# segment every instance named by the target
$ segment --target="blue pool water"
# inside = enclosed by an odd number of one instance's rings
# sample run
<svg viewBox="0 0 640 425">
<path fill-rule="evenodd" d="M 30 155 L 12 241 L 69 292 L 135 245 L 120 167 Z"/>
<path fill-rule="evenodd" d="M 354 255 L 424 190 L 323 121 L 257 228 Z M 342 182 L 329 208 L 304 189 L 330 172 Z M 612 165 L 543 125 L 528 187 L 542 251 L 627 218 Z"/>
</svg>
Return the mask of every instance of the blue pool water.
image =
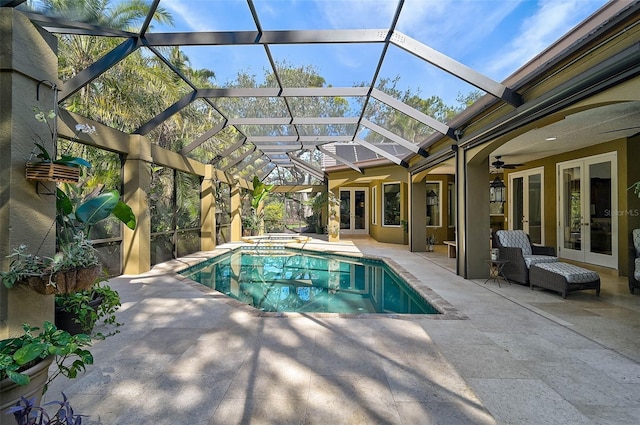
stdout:
<svg viewBox="0 0 640 425">
<path fill-rule="evenodd" d="M 357 258 L 298 250 L 280 249 L 261 251 L 253 249 L 241 249 L 213 258 L 181 272 L 184 276 L 256 308 L 267 312 L 351 313 L 440 314 L 437 310 L 432 306 L 381 260 Z"/>
</svg>

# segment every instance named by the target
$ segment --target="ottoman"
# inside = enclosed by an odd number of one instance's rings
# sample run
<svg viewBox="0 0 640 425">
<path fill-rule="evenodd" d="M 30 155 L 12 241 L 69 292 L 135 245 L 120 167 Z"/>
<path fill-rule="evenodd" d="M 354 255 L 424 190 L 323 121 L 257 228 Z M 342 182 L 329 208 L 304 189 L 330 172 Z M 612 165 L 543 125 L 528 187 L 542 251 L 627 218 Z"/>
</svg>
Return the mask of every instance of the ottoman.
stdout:
<svg viewBox="0 0 640 425">
<path fill-rule="evenodd" d="M 529 272 L 530 288 L 539 287 L 559 292 L 561 293 L 563 298 L 566 298 L 567 292 L 579 290 L 592 289 L 596 289 L 596 295 L 600 294 L 600 278 L 597 272 L 592 271 L 572 264 L 557 262 L 552 263 L 539 263 L 531 266 Z"/>
</svg>

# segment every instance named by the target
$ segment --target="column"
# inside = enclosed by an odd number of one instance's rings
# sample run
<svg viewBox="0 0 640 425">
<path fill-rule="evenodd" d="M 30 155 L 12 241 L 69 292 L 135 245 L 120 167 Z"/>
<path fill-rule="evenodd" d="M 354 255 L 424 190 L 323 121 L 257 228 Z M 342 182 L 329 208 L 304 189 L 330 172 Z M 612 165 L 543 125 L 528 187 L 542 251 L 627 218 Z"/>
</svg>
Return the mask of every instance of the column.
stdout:
<svg viewBox="0 0 640 425">
<path fill-rule="evenodd" d="M 409 204 L 409 242 L 411 252 L 426 252 L 426 188 L 424 179 L 420 179 L 419 181 L 410 183 Z"/>
<path fill-rule="evenodd" d="M 457 154 L 456 189 L 459 203 L 457 211 L 459 228 L 457 229 L 458 245 L 457 270 L 458 274 L 468 279 L 477 279 L 486 278 L 488 270 L 484 260 L 489 258 L 490 238 L 489 185 L 489 156 L 484 152 L 459 149 Z"/>
<path fill-rule="evenodd" d="M 233 183 L 230 185 L 231 197 L 230 203 L 231 213 L 231 218 L 230 241 L 240 241 L 242 236 L 242 219 L 241 196 L 241 186 L 237 183 Z"/>
<path fill-rule="evenodd" d="M 215 249 L 217 240 L 216 224 L 216 204 L 215 200 L 216 194 L 216 189 L 215 170 L 211 164 L 205 165 L 205 176 L 202 181 L 201 190 L 201 250 L 206 251 Z"/>
<path fill-rule="evenodd" d="M 151 170 L 149 164 L 152 160 L 150 143 L 139 135 L 131 135 L 130 140 L 130 152 L 126 157 L 123 168 L 124 188 L 124 201 L 132 208 L 137 220 L 136 230 L 132 230 L 124 226 L 122 253 L 123 257 L 123 274 L 138 274 L 151 270 L 151 246 L 150 235 L 151 231 L 150 214 L 146 189 L 150 187 L 151 181 Z"/>
<path fill-rule="evenodd" d="M 52 145 L 53 141 L 47 126 L 36 120 L 32 109 L 36 107 L 46 111 L 54 109 L 54 91 L 51 84 L 61 85 L 57 78 L 57 39 L 43 30 L 39 31 L 23 14 L 11 8 L 0 8 L 0 91 L 0 108 L 2 115 L 0 122 L 0 264 L 3 270 L 8 268 L 10 260 L 5 257 L 21 244 L 27 244 L 30 252 L 45 256 L 52 256 L 55 252 L 55 183 L 49 183 L 47 188 L 25 179 L 25 167 L 37 140 Z M 45 296 L 21 286 L 8 289 L 0 282 L 0 339 L 13 335 L 22 334 L 22 323 L 40 326 L 46 321 L 54 321 L 54 295 Z M 48 80 L 40 85 L 39 97 L 37 91 L 39 82 Z"/>
</svg>

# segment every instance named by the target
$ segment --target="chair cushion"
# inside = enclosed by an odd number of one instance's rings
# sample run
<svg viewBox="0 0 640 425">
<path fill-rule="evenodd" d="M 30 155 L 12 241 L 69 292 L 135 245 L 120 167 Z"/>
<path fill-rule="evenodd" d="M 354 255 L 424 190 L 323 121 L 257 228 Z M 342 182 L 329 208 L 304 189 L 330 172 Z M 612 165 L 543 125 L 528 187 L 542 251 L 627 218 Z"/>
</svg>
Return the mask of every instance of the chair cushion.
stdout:
<svg viewBox="0 0 640 425">
<path fill-rule="evenodd" d="M 523 257 L 527 268 L 531 268 L 531 265 L 543 263 L 550 263 L 557 262 L 559 257 L 544 255 L 524 255 Z"/>
<path fill-rule="evenodd" d="M 635 261 L 635 265 L 634 276 L 636 280 L 640 281 L 640 258 L 636 258 Z"/>
<path fill-rule="evenodd" d="M 522 230 L 498 230 L 496 233 L 498 240 L 501 245 L 506 247 L 521 248 L 523 255 L 532 255 L 532 248 L 526 233 Z"/>
<path fill-rule="evenodd" d="M 636 256 L 639 256 L 640 254 L 640 229 L 634 229 L 633 232 L 633 241 L 636 251 Z"/>
<path fill-rule="evenodd" d="M 581 283 L 592 282 L 599 279 L 598 273 L 575 265 L 561 262 L 556 262 L 552 263 L 540 263 L 535 266 L 564 277 L 568 283 Z"/>
</svg>

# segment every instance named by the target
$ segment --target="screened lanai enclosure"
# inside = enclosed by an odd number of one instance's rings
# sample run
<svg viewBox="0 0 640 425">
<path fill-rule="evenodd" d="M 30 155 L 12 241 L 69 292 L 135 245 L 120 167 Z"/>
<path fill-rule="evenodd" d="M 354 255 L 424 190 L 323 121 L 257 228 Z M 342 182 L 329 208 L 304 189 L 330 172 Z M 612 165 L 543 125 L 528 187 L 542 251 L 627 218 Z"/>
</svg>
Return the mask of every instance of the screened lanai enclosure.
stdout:
<svg viewBox="0 0 640 425">
<path fill-rule="evenodd" d="M 72 154 L 87 157 L 95 166 L 86 172 L 75 194 L 78 198 L 102 186 L 126 189 L 122 183 L 125 162 L 132 160 L 131 150 L 112 141 L 110 128 L 123 140 L 139 140 L 151 154 L 146 158 L 150 265 L 201 250 L 203 179 L 209 179 L 213 200 L 205 205 L 215 211 L 211 232 L 215 245 L 232 240 L 233 210 L 242 207 L 247 214 L 253 176 L 277 188 L 264 207 L 266 231 L 302 231 L 327 229 L 326 216 L 313 209 L 313 198 L 327 189 L 327 170 L 351 169 L 364 174 L 367 167 L 389 164 L 407 168 L 411 162 L 428 156 L 436 135 L 455 140 L 462 133 L 449 125 L 451 119 L 485 93 L 516 108 L 523 101 L 513 89 L 502 85 L 402 30 L 415 5 L 405 8 L 405 2 L 370 2 L 377 12 L 375 20 L 348 19 L 340 23 L 321 10 L 341 7 L 339 2 L 330 1 L 304 5 L 320 9 L 303 20 L 289 19 L 277 2 L 182 1 L 183 9 L 197 12 L 202 6 L 215 18 L 195 28 L 185 27 L 181 15 L 158 0 L 145 3 L 121 1 L 36 1 L 2 0 L 0 6 L 14 9 L 55 37 L 57 44 L 57 76 L 40 82 L 41 100 L 32 99 L 35 108 L 45 111 L 53 110 L 59 120 L 51 147 L 57 155 Z M 116 221 L 94 229 L 92 236 L 112 274 L 118 274 L 122 232 Z M 456 91 L 455 100 L 422 93 L 423 81 L 436 79 Z M 76 121 L 102 124 L 94 135 L 73 131 Z M 331 70 L 318 68 L 316 57 L 336 57 Z M 343 57 L 352 57 L 353 63 L 346 69 Z M 204 165 L 213 169 L 208 177 Z"/>
<path fill-rule="evenodd" d="M 117 189 L 139 218 L 134 233 L 112 220 L 93 228 L 91 236 L 111 274 L 143 272 L 158 263 L 241 238 L 260 214 L 260 232 L 322 232 L 333 242 L 342 233 L 364 233 L 384 242 L 400 243 L 415 240 L 410 250 L 424 250 L 425 239 L 456 240 L 462 215 L 456 205 L 475 191 L 458 187 L 460 177 L 467 185 L 480 180 L 456 174 L 466 159 L 456 154 L 458 147 L 470 152 L 558 107 L 574 94 L 587 95 L 582 82 L 589 87 L 614 75 L 627 79 L 617 69 L 629 69 L 632 52 L 590 79 L 584 78 L 543 103 L 537 99 L 546 80 L 583 59 L 599 44 L 589 39 L 597 30 L 613 41 L 631 21 L 638 3 L 588 2 L 572 12 L 574 27 L 564 43 L 558 42 L 524 65 L 515 58 L 510 68 L 487 60 L 487 48 L 474 39 L 471 27 L 467 36 L 446 26 L 441 2 L 403 1 L 342 2 L 334 0 L 292 3 L 286 11 L 281 1 L 154 1 L 98 0 L 38 1 L 0 0 L 8 51 L 17 58 L 12 90 L 10 115 L 22 133 L 14 164 L 38 155 L 33 142 L 40 142 L 56 156 L 75 155 L 94 164 L 68 192 L 79 199 L 100 189 Z M 505 18 L 496 19 L 491 43 L 508 47 L 513 34 Z M 274 187 L 258 208 L 251 205 L 255 181 Z M 462 17 L 474 15 L 476 4 L 453 1 L 445 3 Z M 39 239 L 52 240 L 51 223 L 33 231 Z M 50 112 L 54 118 L 45 124 L 34 119 L 36 112 Z M 427 177 L 428 171 L 448 160 L 436 179 Z M 78 131 L 84 124 L 96 128 L 93 133 Z M 33 190 L 25 183 L 19 189 Z"/>
</svg>

